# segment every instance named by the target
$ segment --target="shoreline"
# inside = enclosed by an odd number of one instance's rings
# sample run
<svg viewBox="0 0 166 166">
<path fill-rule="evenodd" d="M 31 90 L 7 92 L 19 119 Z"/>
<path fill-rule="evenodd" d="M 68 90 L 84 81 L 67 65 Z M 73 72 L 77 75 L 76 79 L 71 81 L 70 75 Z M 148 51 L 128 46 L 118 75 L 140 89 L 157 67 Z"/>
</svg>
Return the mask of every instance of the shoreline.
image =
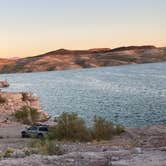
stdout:
<svg viewBox="0 0 166 166">
<path fill-rule="evenodd" d="M 68 50 L 62 49 L 54 51 L 49 52 L 41 55 L 13 60 L 7 60 L 9 61 L 4 60 L 5 62 L 0 65 L 0 73 L 17 73 L 41 71 L 51 71 L 64 70 L 73 69 L 90 68 L 94 68 L 104 66 L 117 66 L 131 64 L 140 64 L 156 62 L 165 62 L 166 60 L 165 53 L 166 55 L 166 49 L 164 48 L 160 48 L 153 46 L 132 46 L 130 47 L 123 47 L 111 50 L 112 49 L 100 50 L 102 49 L 96 50 Z M 65 57 L 65 62 L 64 60 L 62 64 L 62 61 Z M 42 61 L 43 63 L 40 62 Z"/>
<path fill-rule="evenodd" d="M 5 73 L 0 73 L 0 75 L 6 75 L 21 74 L 34 74 L 32 73 L 36 74 L 40 73 L 55 72 L 63 72 L 67 71 L 66 72 L 70 71 L 74 71 L 87 70 L 95 69 L 106 68 L 114 68 L 119 67 L 117 68 L 122 67 L 124 67 L 138 65 L 146 65 L 155 64 L 159 64 L 166 63 L 166 61 L 160 61 L 158 62 L 152 62 L 138 63 L 134 63 L 124 64 L 109 66 L 102 66 L 92 67 L 84 68 L 68 69 L 59 70 L 45 71 L 47 70 L 39 71 L 25 72 L 21 72 Z"/>
<path fill-rule="evenodd" d="M 161 166 L 166 165 L 166 125 L 155 125 L 140 127 L 126 127 L 125 132 L 118 135 L 107 141 L 101 141 L 99 142 L 95 141 L 84 143 L 80 142 L 58 141 L 55 140 L 54 143 L 62 148 L 63 154 L 59 156 L 55 155 L 51 156 L 47 155 L 31 154 L 27 157 L 23 151 L 30 148 L 30 143 L 35 139 L 29 138 L 21 138 L 21 131 L 28 126 L 14 121 L 8 117 L 17 109 L 25 105 L 31 106 L 35 106 L 38 108 L 39 112 L 46 116 L 46 113 L 42 109 L 39 102 L 39 98 L 34 96 L 30 93 L 26 93 L 20 92 L 21 93 L 5 92 L 0 92 L 1 97 L 6 99 L 1 105 L 0 111 L 1 115 L 0 120 L 0 154 L 9 149 L 15 150 L 14 156 L 10 157 L 4 158 L 0 156 L 0 166 L 15 166 L 19 165 L 26 166 L 34 164 L 35 165 L 52 166 L 52 165 L 73 166 L 85 165 L 100 166 L 106 165 L 115 166 L 134 166 L 154 166 L 156 165 Z M 2 117 L 4 113 L 6 116 Z"/>
</svg>

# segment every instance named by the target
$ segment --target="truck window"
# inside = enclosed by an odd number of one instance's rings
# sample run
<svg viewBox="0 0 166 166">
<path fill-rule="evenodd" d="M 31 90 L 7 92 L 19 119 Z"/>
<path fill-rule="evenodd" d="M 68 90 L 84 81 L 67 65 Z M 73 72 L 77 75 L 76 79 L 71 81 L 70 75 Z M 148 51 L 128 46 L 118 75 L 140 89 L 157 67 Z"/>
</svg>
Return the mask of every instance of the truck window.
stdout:
<svg viewBox="0 0 166 166">
<path fill-rule="evenodd" d="M 40 126 L 39 131 L 43 131 L 47 132 L 48 130 L 49 129 L 45 127 L 41 127 Z"/>
<path fill-rule="evenodd" d="M 28 129 L 29 130 L 37 130 L 37 127 L 33 126 Z"/>
</svg>

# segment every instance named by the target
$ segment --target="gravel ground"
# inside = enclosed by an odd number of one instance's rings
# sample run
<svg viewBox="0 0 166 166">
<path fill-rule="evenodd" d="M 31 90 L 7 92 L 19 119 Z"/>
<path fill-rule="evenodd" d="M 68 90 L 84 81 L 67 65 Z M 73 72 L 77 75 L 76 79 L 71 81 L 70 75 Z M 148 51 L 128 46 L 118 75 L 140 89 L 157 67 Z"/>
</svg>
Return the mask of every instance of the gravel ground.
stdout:
<svg viewBox="0 0 166 166">
<path fill-rule="evenodd" d="M 59 156 L 47 156 L 33 155 L 29 157 L 16 159 L 11 159 L 1 160 L 0 162 L 0 166 L 165 166 L 166 164 L 166 151 L 156 150 L 144 150 L 140 151 L 136 149 L 128 150 L 124 150 L 120 149 L 116 151 L 98 152 L 73 152 L 65 155 Z"/>
<path fill-rule="evenodd" d="M 60 142 L 61 146 L 65 152 L 65 154 L 60 156 L 50 156 L 32 155 L 28 157 L 23 158 L 19 157 L 20 158 L 0 159 L 0 166 L 62 166 L 122 166 L 166 166 L 166 126 L 148 126 L 150 127 L 136 128 L 128 128 L 125 133 L 115 137 L 109 141 L 86 143 L 82 143 Z M 15 123 L 10 123 L 8 124 L 0 124 L 0 151 L 3 151 L 9 147 L 16 149 L 21 149 L 28 146 L 31 139 L 21 139 L 20 131 L 26 126 Z"/>
</svg>

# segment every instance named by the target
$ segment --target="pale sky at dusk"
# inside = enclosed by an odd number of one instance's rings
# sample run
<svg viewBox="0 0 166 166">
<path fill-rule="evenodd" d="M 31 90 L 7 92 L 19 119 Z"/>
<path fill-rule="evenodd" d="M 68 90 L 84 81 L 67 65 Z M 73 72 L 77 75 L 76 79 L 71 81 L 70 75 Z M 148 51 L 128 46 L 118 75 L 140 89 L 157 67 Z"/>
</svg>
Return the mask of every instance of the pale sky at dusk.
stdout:
<svg viewBox="0 0 166 166">
<path fill-rule="evenodd" d="M 134 45 L 147 45 L 166 46 L 166 0 L 0 0 L 0 58 L 15 57 L 21 57 L 37 55 L 43 53 L 61 48 L 72 49 L 84 49 L 102 47 L 108 47 L 112 48 L 121 46 Z"/>
</svg>

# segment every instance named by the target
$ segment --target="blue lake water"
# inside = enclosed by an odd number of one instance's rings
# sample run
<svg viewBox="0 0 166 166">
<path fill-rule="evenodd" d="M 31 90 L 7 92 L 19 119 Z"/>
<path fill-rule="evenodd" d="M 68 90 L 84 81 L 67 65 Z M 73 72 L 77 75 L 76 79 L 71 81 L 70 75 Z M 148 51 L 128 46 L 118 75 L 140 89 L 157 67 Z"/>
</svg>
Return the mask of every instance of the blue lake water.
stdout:
<svg viewBox="0 0 166 166">
<path fill-rule="evenodd" d="M 91 69 L 45 72 L 20 74 L 10 74 L 0 75 L 0 80 L 6 79 L 10 82 L 11 86 L 5 90 L 12 91 L 31 91 L 40 97 L 43 109 L 53 116 L 57 116 L 63 112 L 76 112 L 85 119 L 89 124 L 92 120 L 94 115 L 101 116 L 116 123 L 122 124 L 126 126 L 138 126 L 156 124 L 166 124 L 166 63 L 155 63 L 151 64 L 131 65 L 126 66 L 110 67 Z"/>
</svg>

